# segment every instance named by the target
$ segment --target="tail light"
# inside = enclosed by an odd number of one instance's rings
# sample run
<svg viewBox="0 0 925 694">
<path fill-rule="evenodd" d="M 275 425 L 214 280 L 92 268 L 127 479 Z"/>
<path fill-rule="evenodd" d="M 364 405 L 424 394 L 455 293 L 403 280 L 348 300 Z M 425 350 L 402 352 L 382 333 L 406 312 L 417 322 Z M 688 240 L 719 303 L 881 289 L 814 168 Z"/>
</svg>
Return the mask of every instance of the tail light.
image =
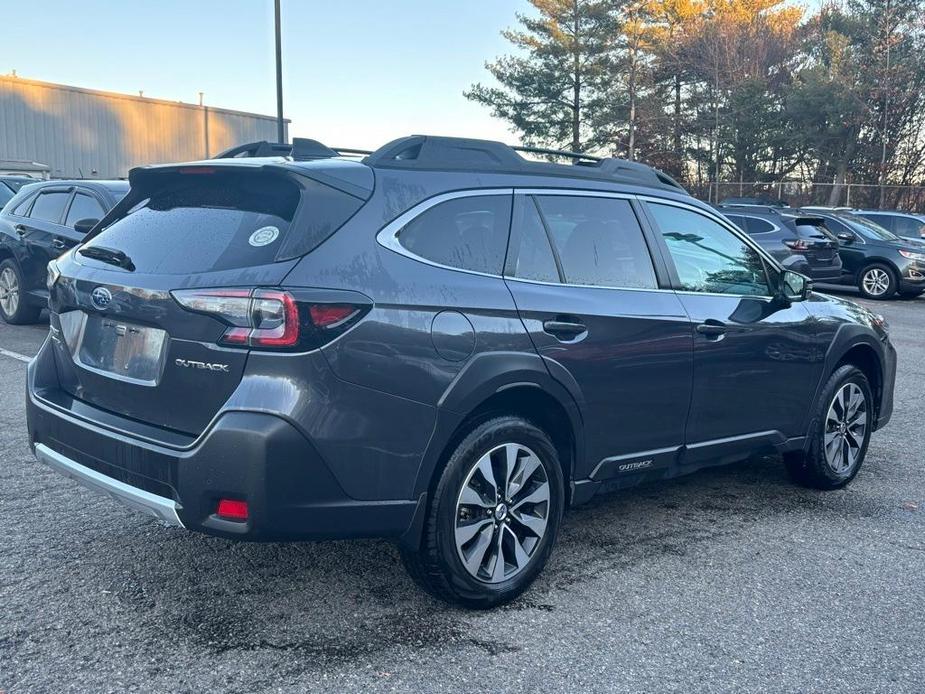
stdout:
<svg viewBox="0 0 925 694">
<path fill-rule="evenodd" d="M 809 244 L 805 240 L 799 239 L 793 240 L 785 240 L 784 244 L 793 250 L 804 251 L 809 249 Z"/>
<path fill-rule="evenodd" d="M 218 341 L 220 345 L 275 350 L 305 350 L 319 347 L 343 332 L 358 320 L 369 307 L 353 304 L 300 301 L 289 291 L 270 289 L 250 289 L 223 289 L 177 290 L 172 292 L 174 299 L 185 309 L 214 317 L 228 326 Z"/>
</svg>

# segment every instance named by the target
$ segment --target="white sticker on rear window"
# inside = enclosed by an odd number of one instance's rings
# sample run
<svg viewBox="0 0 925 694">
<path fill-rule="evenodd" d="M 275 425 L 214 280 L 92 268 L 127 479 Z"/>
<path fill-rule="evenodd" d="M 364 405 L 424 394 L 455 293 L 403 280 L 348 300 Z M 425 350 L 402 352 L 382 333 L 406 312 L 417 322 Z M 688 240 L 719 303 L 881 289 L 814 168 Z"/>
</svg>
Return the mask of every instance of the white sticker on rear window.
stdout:
<svg viewBox="0 0 925 694">
<path fill-rule="evenodd" d="M 257 230 L 250 235 L 249 240 L 250 245 L 256 247 L 260 247 L 268 245 L 274 242 L 279 237 L 279 229 L 274 226 L 266 226 Z"/>
</svg>

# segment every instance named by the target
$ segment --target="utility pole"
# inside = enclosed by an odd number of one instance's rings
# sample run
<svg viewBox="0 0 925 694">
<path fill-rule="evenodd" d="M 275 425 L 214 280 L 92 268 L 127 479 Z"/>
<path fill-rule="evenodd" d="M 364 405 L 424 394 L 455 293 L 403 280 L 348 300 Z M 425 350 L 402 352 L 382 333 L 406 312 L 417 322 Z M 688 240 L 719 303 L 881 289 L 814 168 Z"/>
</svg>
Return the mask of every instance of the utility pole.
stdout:
<svg viewBox="0 0 925 694">
<path fill-rule="evenodd" d="M 883 125 L 881 136 L 880 185 L 878 209 L 883 209 L 885 202 L 885 188 L 887 169 L 887 150 L 891 84 L 890 86 L 892 27 L 892 9 L 890 0 L 886 1 L 886 68 L 882 83 L 884 90 L 884 102 Z"/>
<path fill-rule="evenodd" d="M 282 63 L 281 50 L 281 15 L 280 0 L 274 0 L 275 18 L 275 47 L 276 69 L 277 109 L 277 125 L 278 143 L 286 143 L 285 125 L 283 113 Z"/>
</svg>

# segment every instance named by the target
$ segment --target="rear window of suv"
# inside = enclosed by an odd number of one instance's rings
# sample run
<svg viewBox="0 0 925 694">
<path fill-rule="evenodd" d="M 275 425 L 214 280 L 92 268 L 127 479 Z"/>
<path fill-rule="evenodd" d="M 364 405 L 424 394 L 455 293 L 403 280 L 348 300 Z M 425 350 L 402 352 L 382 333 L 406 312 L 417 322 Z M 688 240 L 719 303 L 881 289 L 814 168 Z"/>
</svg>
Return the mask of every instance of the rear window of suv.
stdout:
<svg viewBox="0 0 925 694">
<path fill-rule="evenodd" d="M 306 178 L 301 186 L 289 176 L 254 172 L 223 172 L 197 174 L 170 174 L 154 176 L 129 194 L 135 203 L 127 212 L 96 235 L 85 245 L 119 250 L 131 259 L 137 272 L 180 274 L 225 270 L 266 264 L 308 252 L 338 228 L 362 205 L 363 201 Z M 293 229 L 294 220 L 298 220 L 298 230 Z"/>
</svg>

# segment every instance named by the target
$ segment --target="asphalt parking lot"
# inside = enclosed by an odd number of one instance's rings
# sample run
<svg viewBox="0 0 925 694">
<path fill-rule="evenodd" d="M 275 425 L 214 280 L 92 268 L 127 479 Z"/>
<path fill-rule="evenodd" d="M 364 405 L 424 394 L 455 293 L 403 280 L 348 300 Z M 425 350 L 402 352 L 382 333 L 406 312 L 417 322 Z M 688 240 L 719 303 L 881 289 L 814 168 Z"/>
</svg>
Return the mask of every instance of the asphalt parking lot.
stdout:
<svg viewBox="0 0 925 694">
<path fill-rule="evenodd" d="M 550 564 L 527 596 L 505 608 L 479 613 L 450 608 L 420 593 L 408 579 L 390 543 L 374 541 L 289 545 L 236 544 L 162 526 L 37 465 L 28 450 L 23 408 L 25 364 L 2 351 L 33 355 L 44 338 L 45 326 L 0 327 L 0 692 L 215 691 L 601 691 L 922 692 L 925 688 L 925 340 L 925 297 L 913 301 L 863 302 L 888 318 L 900 360 L 893 422 L 873 437 L 865 466 L 849 489 L 825 494 L 793 487 L 775 459 L 755 461 L 601 498 L 569 514 Z"/>
</svg>

